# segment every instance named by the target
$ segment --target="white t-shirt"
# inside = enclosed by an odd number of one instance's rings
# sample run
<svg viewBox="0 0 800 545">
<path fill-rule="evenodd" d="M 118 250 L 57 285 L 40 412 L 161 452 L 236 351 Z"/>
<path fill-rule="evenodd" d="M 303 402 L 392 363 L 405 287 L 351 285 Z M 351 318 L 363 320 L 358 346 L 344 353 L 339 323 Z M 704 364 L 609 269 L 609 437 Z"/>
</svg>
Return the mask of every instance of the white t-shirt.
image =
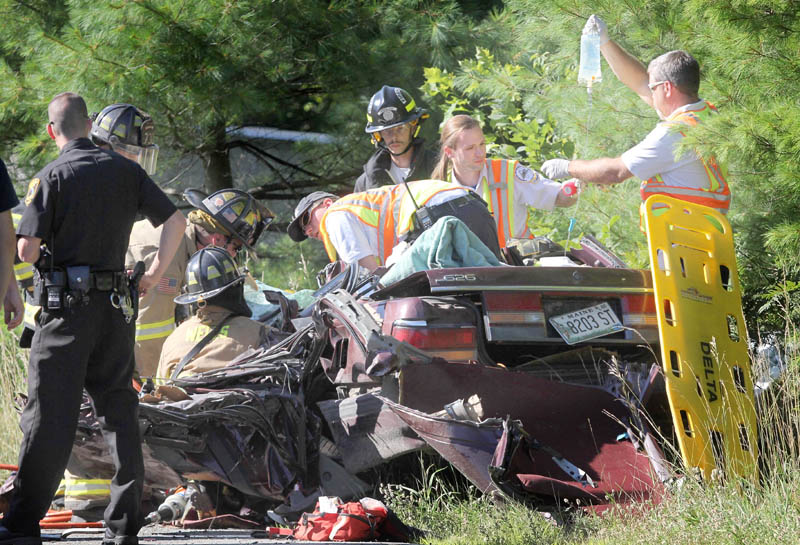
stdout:
<svg viewBox="0 0 800 545">
<path fill-rule="evenodd" d="M 561 189 L 561 184 L 546 178 L 541 174 L 530 168 L 517 162 L 515 172 L 513 209 L 514 215 L 514 224 L 512 228 L 514 237 L 524 237 L 527 230 L 527 222 L 528 206 L 548 211 L 553 210 L 556 200 Z M 482 197 L 483 180 L 488 179 L 487 169 L 489 164 L 485 164 L 481 172 L 477 186 L 471 187 L 460 182 L 453 172 L 452 181 L 476 193 Z"/>
<path fill-rule="evenodd" d="M 621 159 L 630 172 L 643 181 L 660 174 L 666 185 L 681 187 L 698 188 L 708 188 L 709 182 L 704 166 L 696 154 L 692 150 L 687 150 L 678 158 L 677 153 L 677 145 L 682 137 L 673 124 L 666 122 L 661 122 L 638 144 L 622 154 Z M 670 117 L 687 110 L 696 110 L 705 107 L 705 103 L 701 101 L 696 103 L 685 105 L 675 110 Z"/>
<path fill-rule="evenodd" d="M 345 210 L 330 211 L 326 216 L 326 228 L 332 244 L 338 253 L 338 258 L 348 264 L 354 263 L 367 256 L 375 256 L 381 259 L 378 247 L 378 229 L 370 226 L 361 221 L 353 214 Z M 438 193 L 427 202 L 425 206 L 432 206 L 443 203 L 467 194 L 467 190 L 451 190 Z M 405 235 L 398 240 L 403 241 Z"/>
<path fill-rule="evenodd" d="M 406 180 L 412 168 L 402 168 L 398 166 L 392 161 L 389 171 L 393 179 L 398 183 Z"/>
</svg>

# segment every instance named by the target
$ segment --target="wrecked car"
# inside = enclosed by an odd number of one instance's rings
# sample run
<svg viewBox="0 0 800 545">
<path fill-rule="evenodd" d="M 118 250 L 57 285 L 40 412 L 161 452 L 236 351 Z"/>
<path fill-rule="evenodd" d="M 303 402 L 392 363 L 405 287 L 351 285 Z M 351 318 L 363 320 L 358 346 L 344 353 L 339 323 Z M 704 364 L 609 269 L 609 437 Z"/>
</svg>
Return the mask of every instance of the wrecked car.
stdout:
<svg viewBox="0 0 800 545">
<path fill-rule="evenodd" d="M 422 270 L 386 287 L 356 266 L 328 270 L 312 304 L 300 311 L 271 294 L 289 336 L 278 344 L 244 353 L 225 368 L 175 380 L 176 390 L 142 404 L 141 420 L 149 486 L 167 488 L 190 479 L 221 482 L 237 491 L 251 510 L 283 504 L 287 514 L 309 507 L 318 494 L 358 498 L 370 489 L 369 471 L 405 454 L 423 449 L 435 451 L 485 493 L 513 498 L 549 510 L 566 504 L 597 509 L 633 501 L 660 500 L 679 454 L 673 443 L 678 431 L 667 397 L 661 359 L 658 311 L 651 272 L 628 268 L 590 236 L 582 240 L 579 248 L 568 251 L 543 241 L 523 241 L 515 266 Z M 70 468 L 90 475 L 99 451 L 85 447 L 101 439 L 87 419 L 80 428 Z M 572 266 L 531 266 L 554 254 Z"/>
</svg>

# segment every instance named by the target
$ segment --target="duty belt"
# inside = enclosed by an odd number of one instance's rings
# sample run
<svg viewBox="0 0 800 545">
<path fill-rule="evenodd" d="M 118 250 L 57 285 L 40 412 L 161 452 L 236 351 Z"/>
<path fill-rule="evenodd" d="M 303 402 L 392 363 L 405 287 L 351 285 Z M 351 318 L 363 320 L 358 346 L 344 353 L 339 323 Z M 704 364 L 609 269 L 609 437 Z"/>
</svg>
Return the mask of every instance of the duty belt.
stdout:
<svg viewBox="0 0 800 545">
<path fill-rule="evenodd" d="M 122 271 L 93 271 L 87 266 L 71 266 L 67 267 L 43 271 L 37 270 L 33 300 L 47 310 L 59 310 L 63 308 L 72 308 L 89 303 L 88 295 L 92 290 L 100 292 L 111 292 L 110 299 L 113 306 L 120 309 L 128 322 L 135 313 L 130 296 L 129 280 L 127 274 Z"/>
</svg>

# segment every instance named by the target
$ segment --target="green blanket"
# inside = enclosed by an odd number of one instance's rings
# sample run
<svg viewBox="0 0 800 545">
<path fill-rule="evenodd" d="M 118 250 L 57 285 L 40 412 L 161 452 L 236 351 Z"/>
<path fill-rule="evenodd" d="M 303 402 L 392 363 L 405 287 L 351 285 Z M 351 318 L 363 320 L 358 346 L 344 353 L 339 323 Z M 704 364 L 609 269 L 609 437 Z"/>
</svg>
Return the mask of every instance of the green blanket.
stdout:
<svg viewBox="0 0 800 545">
<path fill-rule="evenodd" d="M 381 279 L 381 284 L 387 286 L 404 278 L 415 272 L 424 270 L 445 268 L 499 266 L 500 262 L 497 258 L 477 236 L 460 220 L 450 215 L 441 218 L 429 229 L 420 235 L 409 248 Z"/>
</svg>

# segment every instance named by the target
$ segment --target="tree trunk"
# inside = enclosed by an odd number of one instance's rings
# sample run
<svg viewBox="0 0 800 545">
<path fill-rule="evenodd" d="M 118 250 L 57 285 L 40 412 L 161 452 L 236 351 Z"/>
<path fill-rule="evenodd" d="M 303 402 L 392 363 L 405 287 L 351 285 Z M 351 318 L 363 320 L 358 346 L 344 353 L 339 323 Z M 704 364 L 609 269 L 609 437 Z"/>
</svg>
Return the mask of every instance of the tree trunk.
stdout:
<svg viewBox="0 0 800 545">
<path fill-rule="evenodd" d="M 229 152 L 226 139 L 225 124 L 221 121 L 211 128 L 211 140 L 212 144 L 206 149 L 205 172 L 205 181 L 204 179 L 205 190 L 210 194 L 222 189 L 233 187 L 232 173 L 230 163 Z"/>
</svg>

